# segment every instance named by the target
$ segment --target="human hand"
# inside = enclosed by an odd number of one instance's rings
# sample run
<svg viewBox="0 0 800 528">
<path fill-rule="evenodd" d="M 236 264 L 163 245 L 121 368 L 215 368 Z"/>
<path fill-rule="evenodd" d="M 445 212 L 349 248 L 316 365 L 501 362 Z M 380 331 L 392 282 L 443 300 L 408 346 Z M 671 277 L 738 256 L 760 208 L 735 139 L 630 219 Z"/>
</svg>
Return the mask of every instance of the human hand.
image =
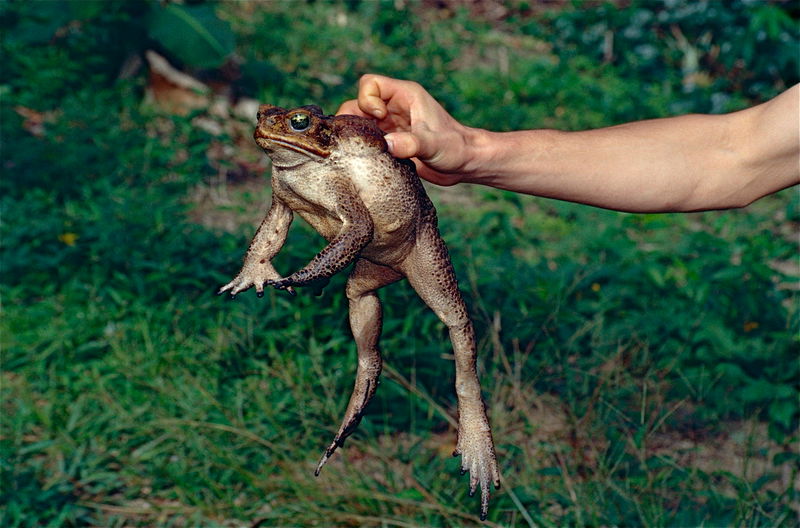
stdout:
<svg viewBox="0 0 800 528">
<path fill-rule="evenodd" d="M 337 114 L 349 114 L 376 119 L 379 127 L 387 133 L 385 137 L 391 153 L 396 157 L 413 159 L 420 176 L 438 185 L 452 185 L 468 178 L 472 171 L 473 148 L 479 131 L 460 124 L 418 83 L 372 74 L 366 74 L 360 78 L 358 99 L 346 101 L 338 109 Z"/>
</svg>

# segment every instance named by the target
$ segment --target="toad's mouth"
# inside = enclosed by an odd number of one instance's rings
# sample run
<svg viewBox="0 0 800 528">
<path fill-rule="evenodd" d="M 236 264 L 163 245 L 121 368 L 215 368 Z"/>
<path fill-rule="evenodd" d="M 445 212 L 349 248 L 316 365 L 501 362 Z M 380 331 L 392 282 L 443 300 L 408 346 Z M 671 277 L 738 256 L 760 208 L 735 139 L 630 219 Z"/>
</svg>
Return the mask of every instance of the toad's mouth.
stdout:
<svg viewBox="0 0 800 528">
<path fill-rule="evenodd" d="M 321 160 L 327 158 L 331 153 L 311 145 L 300 145 L 283 140 L 259 135 L 255 135 L 255 140 L 258 145 L 267 152 L 282 149 L 288 149 L 308 156 L 316 160 Z"/>
</svg>

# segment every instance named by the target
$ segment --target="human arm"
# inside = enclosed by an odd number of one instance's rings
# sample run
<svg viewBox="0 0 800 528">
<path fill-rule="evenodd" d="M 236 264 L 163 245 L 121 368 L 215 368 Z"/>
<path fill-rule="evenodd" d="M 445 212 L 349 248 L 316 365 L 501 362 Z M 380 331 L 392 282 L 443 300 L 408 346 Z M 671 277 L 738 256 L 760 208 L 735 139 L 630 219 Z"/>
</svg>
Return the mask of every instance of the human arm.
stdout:
<svg viewBox="0 0 800 528">
<path fill-rule="evenodd" d="M 761 105 L 726 115 L 690 115 L 630 123 L 607 128 L 576 132 L 537 130 L 500 133 L 467 127 L 457 122 L 418 84 L 368 74 L 360 81 L 358 101 L 347 101 L 339 111 L 375 117 L 387 136 L 393 155 L 414 158 L 421 176 L 433 182 L 446 185 L 461 182 L 478 183 L 513 191 L 631 212 L 691 211 L 740 207 L 766 195 L 800 182 L 800 133 L 798 129 L 800 85 Z"/>
</svg>

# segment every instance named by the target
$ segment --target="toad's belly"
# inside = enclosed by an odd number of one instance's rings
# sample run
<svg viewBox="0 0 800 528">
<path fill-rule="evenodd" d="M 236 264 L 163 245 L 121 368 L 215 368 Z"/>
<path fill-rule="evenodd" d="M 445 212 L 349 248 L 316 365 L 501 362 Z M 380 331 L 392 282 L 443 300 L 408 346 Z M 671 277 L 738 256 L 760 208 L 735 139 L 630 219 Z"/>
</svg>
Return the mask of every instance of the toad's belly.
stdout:
<svg viewBox="0 0 800 528">
<path fill-rule="evenodd" d="M 422 221 L 422 206 L 429 203 L 414 171 L 389 157 L 379 157 L 374 159 L 360 158 L 341 160 L 329 167 L 312 165 L 296 171 L 282 171 L 273 175 L 273 190 L 289 207 L 303 218 L 318 232 L 330 242 L 340 235 L 346 236 L 342 220 L 335 211 L 335 204 L 331 202 L 328 186 L 330 182 L 344 177 L 366 209 L 373 226 L 373 234 L 371 242 L 361 250 L 360 255 L 376 263 L 393 266 L 402 262 L 416 242 L 418 224 Z"/>
<path fill-rule="evenodd" d="M 377 263 L 392 267 L 398 265 L 403 261 L 416 240 L 417 218 L 413 217 L 407 217 L 401 218 L 379 214 L 375 215 L 370 211 L 373 224 L 373 233 L 372 240 L 360 251 L 359 255 Z M 339 235 L 345 235 L 343 222 L 337 217 L 301 209 L 296 212 L 330 243 Z"/>
</svg>

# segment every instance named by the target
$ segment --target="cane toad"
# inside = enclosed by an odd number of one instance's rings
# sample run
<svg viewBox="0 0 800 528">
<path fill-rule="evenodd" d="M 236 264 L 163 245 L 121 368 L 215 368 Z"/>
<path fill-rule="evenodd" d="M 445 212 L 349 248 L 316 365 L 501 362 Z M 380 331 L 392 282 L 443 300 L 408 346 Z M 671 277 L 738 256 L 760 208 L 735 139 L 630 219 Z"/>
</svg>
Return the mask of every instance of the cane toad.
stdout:
<svg viewBox="0 0 800 528">
<path fill-rule="evenodd" d="M 481 485 L 481 519 L 487 516 L 490 482 L 499 487 L 500 477 L 490 428 L 476 372 L 476 346 L 473 328 L 459 290 L 448 252 L 438 230 L 436 212 L 417 175 L 413 163 L 390 156 L 381 130 L 369 119 L 349 115 L 325 116 L 317 105 L 288 110 L 264 104 L 259 109 L 254 139 L 273 161 L 272 204 L 248 248 L 240 274 L 218 291 L 233 296 L 253 286 L 260 297 L 266 285 L 294 293 L 294 287 L 309 286 L 319 291 L 332 276 L 354 262 L 346 287 L 351 328 L 357 345 L 358 363 L 355 385 L 342 424 L 317 466 L 316 476 L 332 454 L 357 427 L 366 406 L 375 393 L 382 364 L 378 343 L 382 320 L 382 308 L 375 291 L 404 277 L 447 327 L 455 354 L 455 384 L 458 401 L 458 440 L 454 456 L 461 455 L 462 474 L 469 471 L 470 496 Z M 305 267 L 283 278 L 270 262 L 282 247 L 295 211 L 329 242 Z"/>
</svg>

